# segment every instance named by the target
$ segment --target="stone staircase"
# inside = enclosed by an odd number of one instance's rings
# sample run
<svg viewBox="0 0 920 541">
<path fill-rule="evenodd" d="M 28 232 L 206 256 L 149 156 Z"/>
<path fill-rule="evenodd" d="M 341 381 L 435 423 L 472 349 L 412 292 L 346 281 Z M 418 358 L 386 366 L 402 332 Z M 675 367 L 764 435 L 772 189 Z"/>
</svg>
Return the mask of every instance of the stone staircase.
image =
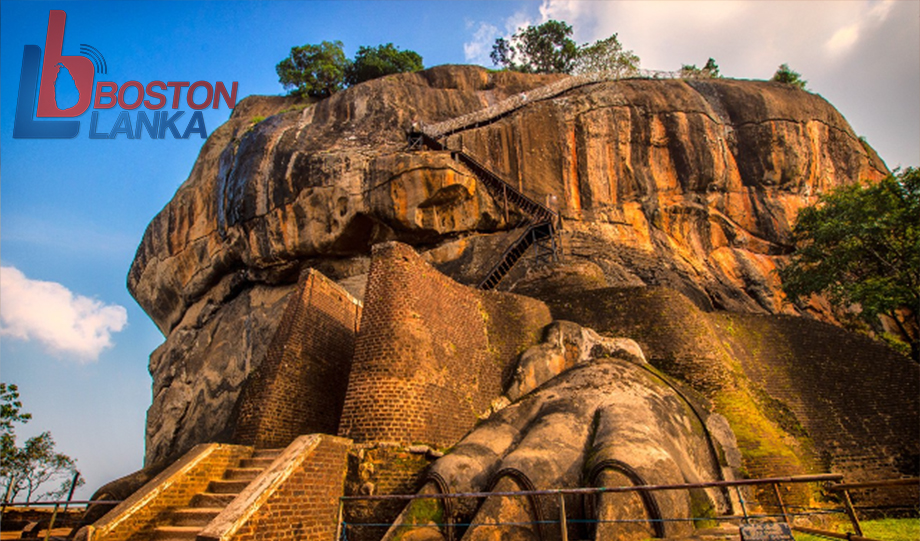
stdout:
<svg viewBox="0 0 920 541">
<path fill-rule="evenodd" d="M 241 460 L 237 466 L 226 469 L 221 479 L 211 480 L 206 490 L 194 496 L 187 507 L 168 510 L 159 525 L 154 528 L 151 539 L 158 541 L 185 541 L 194 540 L 199 533 L 262 472 L 279 456 L 283 449 L 256 449 L 251 457 Z"/>
</svg>

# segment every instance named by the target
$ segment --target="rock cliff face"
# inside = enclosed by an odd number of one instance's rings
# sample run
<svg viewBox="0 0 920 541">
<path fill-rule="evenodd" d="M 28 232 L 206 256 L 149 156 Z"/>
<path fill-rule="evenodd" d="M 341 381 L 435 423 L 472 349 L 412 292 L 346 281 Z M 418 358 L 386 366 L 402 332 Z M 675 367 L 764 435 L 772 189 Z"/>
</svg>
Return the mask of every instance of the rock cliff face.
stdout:
<svg viewBox="0 0 920 541">
<path fill-rule="evenodd" d="M 361 296 L 370 245 L 390 239 L 411 244 L 444 273 L 469 284 L 482 277 L 515 234 L 512 230 L 519 216 L 488 195 L 471 173 L 444 152 L 407 152 L 404 131 L 413 121 L 436 122 L 469 113 L 559 79 L 555 77 L 494 72 L 470 66 L 445 66 L 368 82 L 312 105 L 285 98 L 252 97 L 241 101 L 228 122 L 210 135 L 188 180 L 146 230 L 128 277 L 129 290 L 168 338 L 150 357 L 155 396 L 148 417 L 148 463 L 176 455 L 196 441 L 220 438 L 229 412 L 247 375 L 261 357 L 273 328 L 302 268 L 314 267 Z M 789 250 L 788 231 L 795 214 L 827 188 L 885 175 L 885 165 L 854 133 L 837 111 L 820 97 L 776 83 L 745 81 L 626 80 L 588 85 L 524 107 L 491 123 L 455 133 L 446 142 L 476 157 L 530 197 L 556 207 L 562 215 L 566 268 L 603 286 L 667 285 L 678 289 L 703 308 L 772 313 L 784 311 L 774 270 Z M 520 268 L 501 284 L 504 288 L 527 287 Z"/>
</svg>

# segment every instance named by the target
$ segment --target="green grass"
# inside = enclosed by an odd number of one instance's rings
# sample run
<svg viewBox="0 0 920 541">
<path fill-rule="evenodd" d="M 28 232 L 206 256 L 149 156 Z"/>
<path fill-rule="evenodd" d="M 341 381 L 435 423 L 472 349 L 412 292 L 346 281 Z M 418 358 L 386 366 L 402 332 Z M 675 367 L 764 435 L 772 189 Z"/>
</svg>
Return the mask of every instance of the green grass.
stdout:
<svg viewBox="0 0 920 541">
<path fill-rule="evenodd" d="M 862 521 L 860 523 L 865 537 L 882 541 L 915 541 L 920 540 L 920 518 L 909 518 L 907 519 L 886 519 Z M 831 538 L 800 533 L 796 532 L 794 536 L 797 541 L 825 541 Z M 836 528 L 841 534 L 853 529 L 849 523 L 842 523 Z"/>
</svg>

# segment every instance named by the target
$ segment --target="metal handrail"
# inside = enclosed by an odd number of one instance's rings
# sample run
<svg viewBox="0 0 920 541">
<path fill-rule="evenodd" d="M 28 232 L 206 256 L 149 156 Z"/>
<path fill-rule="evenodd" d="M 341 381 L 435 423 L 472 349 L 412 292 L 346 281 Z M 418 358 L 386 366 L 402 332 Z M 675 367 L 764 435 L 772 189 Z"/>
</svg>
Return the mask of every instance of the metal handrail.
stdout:
<svg viewBox="0 0 920 541">
<path fill-rule="evenodd" d="M 891 479 L 857 483 L 852 483 L 833 485 L 827 488 L 830 491 L 836 492 L 840 491 L 887 487 L 902 486 L 920 485 L 920 478 L 914 477 L 910 478 Z"/>
<path fill-rule="evenodd" d="M 513 242 L 509 245 L 498 260 L 481 281 L 478 286 L 481 290 L 493 280 L 493 277 L 506 262 L 513 251 L 517 249 L 522 245 L 526 243 L 525 250 L 535 243 L 536 239 L 532 234 L 538 229 L 544 227 L 549 226 L 549 232 L 544 238 L 552 237 L 553 229 L 552 221 L 544 220 L 536 223 L 532 219 L 527 221 L 525 231 Z M 495 284 L 500 283 L 500 278 Z M 516 262 L 521 256 L 514 260 Z"/>
<path fill-rule="evenodd" d="M 455 154 L 472 169 L 493 184 L 498 184 L 502 190 L 506 190 L 513 196 L 523 199 L 530 206 L 535 208 L 529 209 L 520 208 L 527 213 L 536 216 L 542 213 L 554 221 L 558 214 L 554 211 L 529 197 L 493 172 L 465 152 L 457 150 L 458 151 L 450 151 Z"/>
<path fill-rule="evenodd" d="M 122 500 L 58 500 L 54 501 L 48 501 L 4 502 L 0 502 L 0 506 L 5 507 L 25 507 L 44 506 L 63 505 L 67 504 L 72 505 L 118 504 L 122 503 Z"/>
<path fill-rule="evenodd" d="M 451 493 L 441 494 L 406 494 L 341 496 L 342 501 L 401 500 L 490 497 L 495 496 L 552 495 L 565 494 L 596 494 L 644 491 L 677 490 L 700 488 L 725 487 L 795 483 L 830 482 L 843 480 L 843 474 L 815 474 L 808 475 L 725 481 L 718 481 L 695 483 L 632 486 L 567 488 L 527 491 Z"/>
</svg>

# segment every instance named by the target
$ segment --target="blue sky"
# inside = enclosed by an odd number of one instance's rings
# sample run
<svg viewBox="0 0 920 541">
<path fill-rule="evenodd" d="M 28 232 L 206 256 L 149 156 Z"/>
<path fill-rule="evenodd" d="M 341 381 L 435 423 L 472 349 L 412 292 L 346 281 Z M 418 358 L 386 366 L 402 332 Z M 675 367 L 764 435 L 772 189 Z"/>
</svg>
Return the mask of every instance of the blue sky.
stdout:
<svg viewBox="0 0 920 541">
<path fill-rule="evenodd" d="M 90 44 L 104 55 L 109 71 L 95 81 L 239 81 L 239 96 L 283 93 L 273 67 L 295 45 L 340 39 L 351 57 L 359 46 L 391 43 L 422 54 L 426 66 L 450 63 L 488 63 L 488 53 L 496 37 L 509 35 L 519 25 L 557 18 L 574 25 L 577 42 L 595 41 L 617 32 L 623 45 L 639 54 L 644 69 L 677 70 L 683 62 L 701 65 L 714 56 L 726 77 L 767 79 L 783 61 L 802 74 L 811 88 L 832 102 L 892 167 L 920 165 L 920 3 L 869 1 L 821 2 L 579 2 L 575 1 L 411 2 L 3 2 L 0 6 L 0 253 L 4 291 L 0 300 L 0 379 L 20 386 L 23 402 L 35 419 L 17 431 L 22 438 L 50 429 L 62 451 L 75 457 L 89 482 L 78 496 L 87 496 L 104 482 L 142 466 L 145 412 L 151 401 L 147 359 L 164 338 L 125 290 L 125 277 L 144 229 L 188 175 L 203 141 L 194 135 L 189 139 L 93 140 L 88 138 L 90 111 L 81 116 L 81 132 L 74 140 L 14 139 L 12 134 L 24 44 L 44 45 L 50 9 L 67 11 L 63 55 L 78 55 L 80 44 Z M 228 108 L 203 111 L 208 134 L 229 116 Z M 99 125 L 109 130 L 119 110 L 102 112 Z"/>
</svg>

